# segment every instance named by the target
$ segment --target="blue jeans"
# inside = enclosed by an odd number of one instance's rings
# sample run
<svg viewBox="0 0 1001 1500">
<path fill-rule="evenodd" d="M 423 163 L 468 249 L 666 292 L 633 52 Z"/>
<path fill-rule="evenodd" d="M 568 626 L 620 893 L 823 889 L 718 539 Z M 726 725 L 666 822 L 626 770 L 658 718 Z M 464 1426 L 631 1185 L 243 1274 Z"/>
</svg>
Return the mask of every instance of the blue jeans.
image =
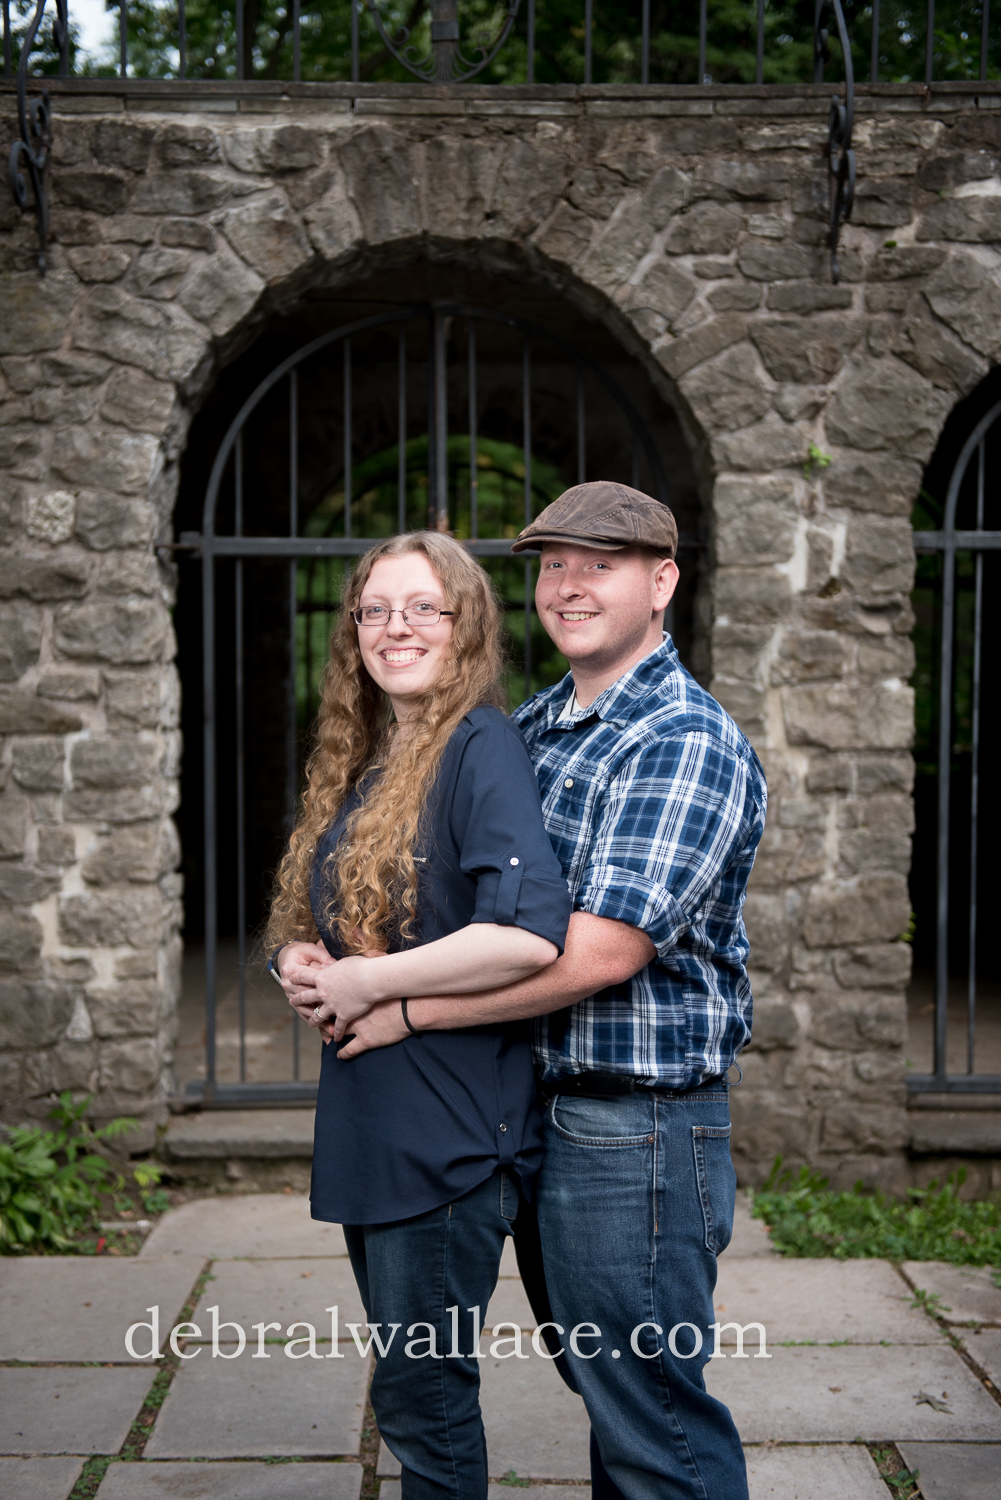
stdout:
<svg viewBox="0 0 1001 1500">
<path fill-rule="evenodd" d="M 485 1439 L 479 1403 L 480 1362 L 470 1356 L 477 1344 L 472 1308 L 483 1318 L 496 1285 L 504 1242 L 512 1233 L 520 1202 L 517 1178 L 500 1169 L 478 1187 L 452 1203 L 410 1219 L 379 1225 L 343 1226 L 348 1250 L 369 1323 L 380 1323 L 383 1343 L 388 1342 L 391 1323 L 401 1324 L 385 1356 L 378 1356 L 370 1394 L 380 1433 L 402 1466 L 402 1500 L 486 1500 L 488 1471 Z M 457 1318 L 458 1337 L 453 1341 L 453 1318 Z M 405 1352 L 413 1328 L 411 1356 Z"/>
<path fill-rule="evenodd" d="M 548 1297 L 554 1321 L 563 1327 L 568 1375 L 583 1396 L 592 1425 L 593 1493 L 602 1500 L 696 1500 L 747 1500 L 746 1470 L 739 1437 L 728 1409 L 706 1392 L 702 1369 L 712 1350 L 717 1255 L 727 1246 L 732 1230 L 736 1180 L 729 1153 L 730 1124 L 726 1086 L 714 1084 L 686 1093 L 594 1098 L 558 1095 L 549 1101 L 544 1123 L 544 1159 L 537 1191 L 538 1223 Z M 601 1338 L 578 1337 L 578 1355 L 570 1347 L 571 1331 L 582 1323 L 598 1325 Z M 702 1337 L 698 1354 L 693 1328 L 677 1329 L 672 1353 L 668 1337 L 678 1324 L 692 1324 Z"/>
</svg>

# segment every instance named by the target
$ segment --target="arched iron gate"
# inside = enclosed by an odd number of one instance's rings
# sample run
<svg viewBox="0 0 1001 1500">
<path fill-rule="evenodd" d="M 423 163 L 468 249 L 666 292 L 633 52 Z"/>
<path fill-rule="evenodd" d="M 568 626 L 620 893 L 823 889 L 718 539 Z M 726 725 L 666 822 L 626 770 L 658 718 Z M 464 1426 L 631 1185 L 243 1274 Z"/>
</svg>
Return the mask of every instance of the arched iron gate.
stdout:
<svg viewBox="0 0 1001 1500">
<path fill-rule="evenodd" d="M 1001 479 L 1001 402 L 995 403 L 973 429 L 961 450 L 948 484 L 940 531 L 914 531 L 916 552 L 938 554 L 940 570 L 938 677 L 936 878 L 934 962 L 933 1069 L 929 1074 L 907 1073 L 908 1091 L 914 1094 L 1001 1094 L 1001 1073 L 977 1069 L 978 976 L 978 950 L 988 939 L 982 923 L 979 893 L 984 883 L 985 853 L 994 858 L 979 835 L 984 824 L 984 791 L 996 785 L 996 774 L 984 783 L 982 749 L 985 709 L 997 703 L 995 654 L 984 655 L 985 613 L 989 610 L 997 621 L 999 578 L 984 577 L 1001 545 L 998 484 Z M 948 1019 L 951 978 L 964 966 L 966 972 L 962 1004 L 965 1010 L 964 1067 L 950 1072 Z M 967 917 L 954 898 L 962 863 L 956 859 L 957 845 L 968 840 L 966 868 L 970 904 Z M 957 785 L 957 760 L 968 755 L 969 784 Z M 985 691 L 984 665 L 993 671 L 989 691 Z M 991 1016 L 992 1033 L 1001 1021 L 1001 1014 Z M 953 1030 L 953 1061 L 959 1050 Z M 960 788 L 966 807 L 957 805 Z M 992 925 L 997 913 L 987 912 Z"/>
<path fill-rule="evenodd" d="M 202 568 L 204 751 L 205 980 L 205 1077 L 187 1082 L 187 1093 L 206 1106 L 306 1102 L 315 1095 L 316 1081 L 301 1077 L 300 1022 L 292 1020 L 291 1077 L 265 1081 L 248 1078 L 248 893 L 247 889 L 248 759 L 245 726 L 249 698 L 244 630 L 263 605 L 248 592 L 244 565 L 266 559 L 287 562 L 287 664 L 285 709 L 284 798 L 287 831 L 295 808 L 299 777 L 296 677 L 298 619 L 312 604 L 300 596 L 298 570 L 303 563 L 360 556 L 380 538 L 357 534 L 355 479 L 359 466 L 355 388 L 361 369 L 355 358 L 357 340 L 377 329 L 396 336 L 396 505 L 387 534 L 407 529 L 412 433 L 413 323 L 425 326 L 427 512 L 416 524 L 453 530 L 449 504 L 450 400 L 447 337 L 453 322 L 465 323 L 463 433 L 450 441 L 468 445 L 469 484 L 466 546 L 482 558 L 509 558 L 511 536 L 541 508 L 533 461 L 533 345 L 557 351 L 576 377 L 565 399 L 575 431 L 575 481 L 588 478 L 589 422 L 605 421 L 613 408 L 628 434 L 628 472 L 601 475 L 641 485 L 667 503 L 667 483 L 655 443 L 628 394 L 609 372 L 578 349 L 542 327 L 499 312 L 456 304 L 406 307 L 355 322 L 312 341 L 276 366 L 244 402 L 219 445 L 207 487 L 201 533 L 181 532 L 180 546 L 200 557 Z M 501 536 L 482 536 L 479 474 L 481 461 L 478 330 L 485 324 L 502 325 L 520 340 L 521 505 L 516 525 Z M 236 975 L 239 1081 L 220 1080 L 217 1015 L 220 974 L 219 881 L 230 870 L 221 868 L 219 838 L 222 775 L 218 724 L 220 563 L 232 563 L 234 752 L 230 791 L 235 801 Z M 338 535 L 303 535 L 301 428 L 303 366 L 320 354 L 340 369 L 343 493 Z M 267 396 L 284 384 L 288 394 L 287 534 L 256 535 L 244 500 L 251 477 L 246 465 L 247 438 Z M 524 663 L 526 692 L 531 678 L 532 560 L 517 561 L 524 578 Z M 224 502 L 232 525 L 228 534 L 218 530 Z M 338 607 L 329 597 L 320 605 L 328 614 Z M 612 404 L 595 409 L 596 391 Z"/>
</svg>

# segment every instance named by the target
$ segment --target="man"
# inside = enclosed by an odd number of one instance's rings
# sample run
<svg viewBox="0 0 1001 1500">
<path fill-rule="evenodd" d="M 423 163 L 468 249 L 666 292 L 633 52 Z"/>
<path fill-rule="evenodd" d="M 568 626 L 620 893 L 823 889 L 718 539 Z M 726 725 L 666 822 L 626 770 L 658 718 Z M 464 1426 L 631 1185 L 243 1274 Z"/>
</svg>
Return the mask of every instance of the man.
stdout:
<svg viewBox="0 0 1001 1500">
<path fill-rule="evenodd" d="M 536 766 L 548 830 L 570 887 L 574 909 L 564 955 L 551 967 L 504 989 L 465 996 L 409 999 L 409 1021 L 417 1031 L 536 1016 L 536 1062 L 547 1113 L 536 1209 L 550 1305 L 591 1420 L 593 1493 L 630 1500 L 747 1500 L 746 1474 L 739 1439 L 728 1410 L 705 1392 L 702 1369 L 712 1352 L 716 1256 L 730 1240 L 736 1183 L 729 1152 L 728 1070 L 749 1038 L 751 1001 L 741 909 L 767 806 L 764 777 L 754 752 L 731 719 L 682 667 L 662 620 L 678 580 L 675 521 L 668 508 L 626 486 L 601 481 L 569 489 L 518 536 L 512 551 L 542 550 L 536 605 L 545 628 L 570 663 L 572 678 L 530 699 L 515 714 Z M 355 1023 L 344 1057 L 406 1036 L 399 1001 L 386 1001 Z"/>
</svg>

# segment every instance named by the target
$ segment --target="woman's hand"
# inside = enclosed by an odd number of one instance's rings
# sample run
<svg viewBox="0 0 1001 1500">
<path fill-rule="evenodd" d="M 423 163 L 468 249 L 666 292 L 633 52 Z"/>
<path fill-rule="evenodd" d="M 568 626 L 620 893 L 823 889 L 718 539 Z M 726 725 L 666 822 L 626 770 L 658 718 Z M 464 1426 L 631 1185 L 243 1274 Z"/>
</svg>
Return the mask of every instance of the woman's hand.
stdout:
<svg viewBox="0 0 1001 1500">
<path fill-rule="evenodd" d="M 294 942 L 282 947 L 275 966 L 290 1004 L 305 1021 L 312 1016 L 317 1001 L 315 994 L 315 975 L 319 970 L 336 962 L 321 943 Z M 293 970 L 297 977 L 292 979 Z"/>
<path fill-rule="evenodd" d="M 353 1035 L 346 1045 L 337 1052 L 338 1059 L 348 1060 L 366 1051 L 392 1045 L 405 1039 L 410 1033 L 403 1020 L 400 1000 L 392 999 L 375 1003 L 369 1011 L 352 1025 Z"/>
<path fill-rule="evenodd" d="M 293 1001 L 298 1012 L 312 1026 L 322 1028 L 325 1034 L 340 1042 L 349 1024 L 364 1016 L 381 997 L 375 987 L 372 956 L 352 955 L 333 964 L 317 967 L 291 965 L 288 972 L 290 981 L 299 986 L 307 998 L 305 1002 Z M 323 1023 L 334 1022 L 332 1034 Z"/>
</svg>

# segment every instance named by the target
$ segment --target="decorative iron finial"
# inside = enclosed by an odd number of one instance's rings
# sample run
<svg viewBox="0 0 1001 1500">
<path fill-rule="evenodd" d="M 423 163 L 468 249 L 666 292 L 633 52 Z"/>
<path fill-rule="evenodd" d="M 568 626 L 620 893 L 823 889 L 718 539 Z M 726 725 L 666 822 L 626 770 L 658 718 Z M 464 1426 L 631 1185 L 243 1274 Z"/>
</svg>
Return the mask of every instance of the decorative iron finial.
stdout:
<svg viewBox="0 0 1001 1500">
<path fill-rule="evenodd" d="M 520 0 L 506 0 L 502 24 L 492 43 L 493 28 L 489 26 L 479 28 L 472 33 L 468 46 L 474 57 L 468 57 L 463 54 L 458 15 L 458 0 L 430 0 L 430 51 L 420 58 L 416 45 L 409 42 L 410 31 L 402 25 L 393 36 L 387 31 L 379 7 L 379 0 L 366 0 L 384 45 L 393 57 L 419 80 L 427 82 L 454 83 L 467 81 L 487 67 L 504 45 L 518 13 Z"/>
<path fill-rule="evenodd" d="M 48 188 L 47 171 L 52 143 L 51 108 L 48 91 L 43 89 L 40 97 L 27 98 L 28 63 L 38 30 L 42 22 L 47 0 L 37 0 L 35 13 L 22 42 L 18 70 L 17 91 L 20 138 L 12 143 L 9 160 L 9 182 L 15 204 L 22 209 L 28 207 L 28 181 L 22 171 L 25 166 L 33 195 L 32 210 L 36 216 L 39 241 L 38 267 L 40 275 L 45 276 L 48 229 Z M 53 23 L 53 39 L 65 64 L 68 39 L 67 0 L 54 0 L 56 13 Z"/>
</svg>

